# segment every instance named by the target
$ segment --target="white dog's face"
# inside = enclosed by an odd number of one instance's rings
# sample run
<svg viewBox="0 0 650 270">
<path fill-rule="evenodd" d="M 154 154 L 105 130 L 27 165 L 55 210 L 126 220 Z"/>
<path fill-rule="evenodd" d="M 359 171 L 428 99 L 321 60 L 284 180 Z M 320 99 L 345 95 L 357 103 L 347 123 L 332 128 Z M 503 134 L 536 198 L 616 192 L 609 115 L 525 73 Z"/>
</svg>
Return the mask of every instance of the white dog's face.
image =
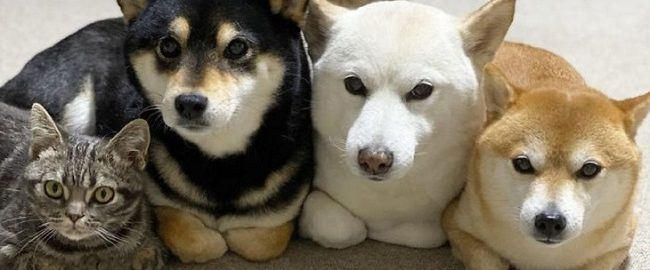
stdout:
<svg viewBox="0 0 650 270">
<path fill-rule="evenodd" d="M 611 122 L 611 106 L 603 102 L 602 96 L 585 94 L 569 98 L 564 95 L 551 92 L 529 93 L 520 99 L 514 108 L 492 126 L 488 128 L 479 141 L 479 171 L 482 184 L 481 191 L 493 214 L 541 245 L 557 246 L 579 236 L 602 228 L 611 222 L 628 204 L 633 196 L 638 170 L 638 151 L 622 127 Z"/>
<path fill-rule="evenodd" d="M 327 140 L 340 150 L 344 161 L 354 173 L 375 180 L 398 179 L 404 176 L 414 164 L 415 157 L 422 152 L 434 134 L 442 132 L 454 132 L 454 128 L 459 126 L 470 105 L 476 102 L 477 76 L 472 62 L 463 49 L 463 43 L 457 20 L 434 8 L 403 2 L 381 2 L 368 5 L 354 11 L 346 11 L 336 17 L 331 29 L 331 37 L 320 57 L 315 60 L 314 71 L 313 119 L 321 140 Z"/>
</svg>

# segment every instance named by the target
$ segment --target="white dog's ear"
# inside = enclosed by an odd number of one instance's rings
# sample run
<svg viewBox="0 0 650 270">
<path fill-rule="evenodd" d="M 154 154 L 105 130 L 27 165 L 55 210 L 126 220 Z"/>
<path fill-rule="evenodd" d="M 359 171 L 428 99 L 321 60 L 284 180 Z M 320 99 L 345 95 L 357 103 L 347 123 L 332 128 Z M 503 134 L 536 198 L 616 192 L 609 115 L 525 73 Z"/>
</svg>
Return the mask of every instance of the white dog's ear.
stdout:
<svg viewBox="0 0 650 270">
<path fill-rule="evenodd" d="M 116 0 L 123 14 L 124 19 L 126 23 L 129 23 L 136 19 L 139 14 L 145 9 L 148 4 L 149 0 Z"/>
<path fill-rule="evenodd" d="M 492 0 L 468 16 L 461 24 L 460 29 L 463 40 L 465 50 L 472 60 L 477 70 L 483 70 L 484 65 L 491 61 L 504 39 L 513 20 L 516 2 L 515 0 Z"/>
<path fill-rule="evenodd" d="M 309 1 L 310 0 L 268 0 L 271 8 L 271 11 L 275 14 L 279 14 L 288 19 L 292 20 L 297 24 L 301 26 L 303 25 L 305 18 L 306 11 Z"/>
<path fill-rule="evenodd" d="M 635 135 L 637 130 L 650 111 L 650 92 L 649 92 L 637 97 L 627 99 L 620 101 L 614 101 L 620 109 L 621 108 L 625 113 L 626 117 L 625 123 L 628 134 L 632 137 L 636 136 Z"/>
<path fill-rule="evenodd" d="M 332 26 L 338 16 L 350 10 L 343 7 L 335 5 L 326 0 L 311 0 L 309 5 L 307 18 L 303 30 L 307 42 L 309 47 L 309 53 L 314 61 L 320 57 L 324 51 L 327 44 Z"/>
<path fill-rule="evenodd" d="M 515 100 L 517 96 L 517 91 L 508 81 L 501 71 L 496 66 L 488 64 L 485 68 L 481 83 L 481 87 L 485 100 L 488 124 L 500 118 L 508 108 Z"/>
</svg>

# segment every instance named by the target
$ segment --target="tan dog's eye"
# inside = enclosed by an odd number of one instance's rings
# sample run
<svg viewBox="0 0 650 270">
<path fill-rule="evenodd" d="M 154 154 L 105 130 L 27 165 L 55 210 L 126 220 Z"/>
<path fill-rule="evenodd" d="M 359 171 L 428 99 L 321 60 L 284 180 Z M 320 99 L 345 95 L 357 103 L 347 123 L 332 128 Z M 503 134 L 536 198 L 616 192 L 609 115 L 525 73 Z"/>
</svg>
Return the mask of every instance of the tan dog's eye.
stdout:
<svg viewBox="0 0 650 270">
<path fill-rule="evenodd" d="M 176 58 L 180 56 L 181 52 L 181 47 L 179 43 L 172 37 L 168 37 L 170 36 L 164 38 L 159 41 L 158 52 L 160 56 L 168 60 L 171 60 Z"/>
<path fill-rule="evenodd" d="M 588 180 L 594 178 L 601 172 L 602 168 L 597 162 L 591 161 L 587 161 L 581 168 L 576 175 L 580 178 Z"/>
<path fill-rule="evenodd" d="M 518 156 L 512 160 L 513 166 L 516 171 L 522 174 L 534 174 L 535 170 L 532 164 L 527 156 Z"/>
</svg>

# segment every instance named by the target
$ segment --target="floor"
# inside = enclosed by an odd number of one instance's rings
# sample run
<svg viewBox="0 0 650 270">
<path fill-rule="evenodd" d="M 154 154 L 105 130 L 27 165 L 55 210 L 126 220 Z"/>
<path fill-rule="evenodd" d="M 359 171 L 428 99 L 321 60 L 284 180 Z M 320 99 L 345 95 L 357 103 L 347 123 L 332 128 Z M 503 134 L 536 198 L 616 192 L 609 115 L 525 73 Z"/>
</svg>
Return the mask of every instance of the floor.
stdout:
<svg viewBox="0 0 650 270">
<path fill-rule="evenodd" d="M 591 85 L 616 98 L 624 98 L 638 95 L 650 89 L 650 3 L 646 0 L 631 0 L 615 2 L 608 0 L 563 0 L 527 1 L 518 1 L 515 21 L 507 39 L 543 47 L 562 55 L 577 67 Z M 121 16 L 116 1 L 58 0 L 24 0 L 18 1 L 0 0 L 0 85 L 17 73 L 21 67 L 35 54 L 83 26 L 98 19 Z M 175 269 L 339 269 L 457 269 L 462 268 L 451 256 L 448 248 L 432 250 L 417 250 L 370 242 L 341 251 L 324 249 L 306 240 L 297 240 L 290 247 L 285 256 L 272 262 L 264 264 L 248 263 L 231 254 L 211 264 L 175 266 Z M 650 269 L 650 214 L 642 215 L 634 249 L 631 254 L 630 269 Z M 455 15 L 467 14 L 482 4 L 484 0 L 416 0 L 425 3 L 435 5 Z M 646 121 L 638 134 L 637 140 L 646 157 L 650 156 L 650 121 Z M 647 182 L 650 158 L 646 158 L 642 195 L 650 192 Z M 647 212 L 650 200 L 639 202 L 639 210 Z"/>
</svg>

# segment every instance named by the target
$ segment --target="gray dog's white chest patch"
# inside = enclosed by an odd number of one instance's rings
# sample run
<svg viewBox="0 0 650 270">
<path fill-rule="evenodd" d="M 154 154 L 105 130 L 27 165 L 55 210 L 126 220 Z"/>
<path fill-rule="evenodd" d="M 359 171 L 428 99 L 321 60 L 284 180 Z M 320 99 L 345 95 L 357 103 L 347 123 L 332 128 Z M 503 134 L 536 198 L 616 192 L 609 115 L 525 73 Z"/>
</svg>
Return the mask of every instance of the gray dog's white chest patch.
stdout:
<svg viewBox="0 0 650 270">
<path fill-rule="evenodd" d="M 62 117 L 61 123 L 66 130 L 75 133 L 92 135 L 95 131 L 95 93 L 92 78 L 89 74 L 85 79 L 79 90 L 79 94 L 69 103 L 65 107 Z"/>
</svg>

